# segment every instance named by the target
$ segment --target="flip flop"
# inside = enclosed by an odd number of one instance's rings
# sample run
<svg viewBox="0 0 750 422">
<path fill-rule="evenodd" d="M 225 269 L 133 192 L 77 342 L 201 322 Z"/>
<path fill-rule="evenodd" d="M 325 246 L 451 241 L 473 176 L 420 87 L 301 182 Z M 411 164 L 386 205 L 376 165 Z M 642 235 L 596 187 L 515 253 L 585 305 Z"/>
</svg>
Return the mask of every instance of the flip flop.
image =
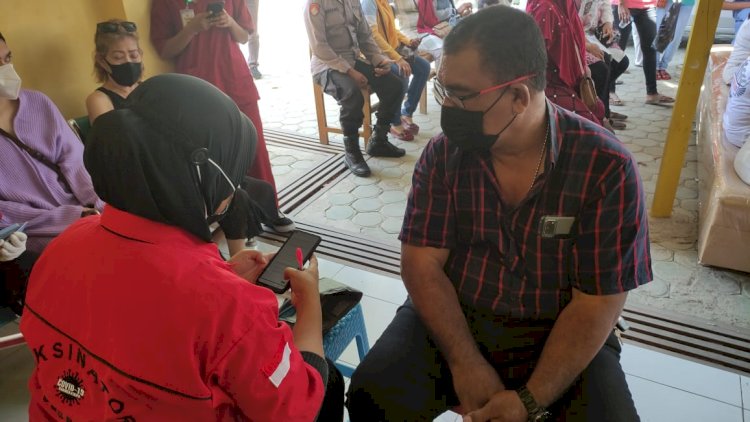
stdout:
<svg viewBox="0 0 750 422">
<path fill-rule="evenodd" d="M 610 118 L 613 120 L 618 120 L 623 121 L 628 119 L 628 116 L 624 114 L 619 113 L 612 111 L 610 113 Z"/>
<path fill-rule="evenodd" d="M 618 95 L 614 93 L 610 93 L 610 97 L 609 101 L 610 105 L 619 106 L 623 106 L 625 105 L 624 101 L 621 100 Z"/>
<path fill-rule="evenodd" d="M 671 107 L 675 101 L 675 99 L 664 95 L 658 94 L 657 98 L 651 99 L 646 98 L 645 104 L 663 106 L 667 107 Z"/>
<path fill-rule="evenodd" d="M 623 121 L 611 119 L 609 121 L 612 128 L 616 130 L 625 130 L 627 127 L 626 123 L 623 122 Z"/>
</svg>

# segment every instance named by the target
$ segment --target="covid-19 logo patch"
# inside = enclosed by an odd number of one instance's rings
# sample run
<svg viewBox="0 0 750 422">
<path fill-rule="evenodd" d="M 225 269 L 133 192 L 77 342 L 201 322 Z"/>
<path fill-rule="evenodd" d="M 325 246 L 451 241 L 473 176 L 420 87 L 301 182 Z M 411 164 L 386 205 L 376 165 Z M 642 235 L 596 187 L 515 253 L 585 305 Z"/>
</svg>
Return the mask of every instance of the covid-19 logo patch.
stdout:
<svg viewBox="0 0 750 422">
<path fill-rule="evenodd" d="M 74 405 L 79 405 L 83 398 L 85 393 L 82 380 L 78 373 L 67 369 L 62 376 L 58 380 L 56 384 L 57 396 L 64 403 L 70 406 Z"/>
</svg>

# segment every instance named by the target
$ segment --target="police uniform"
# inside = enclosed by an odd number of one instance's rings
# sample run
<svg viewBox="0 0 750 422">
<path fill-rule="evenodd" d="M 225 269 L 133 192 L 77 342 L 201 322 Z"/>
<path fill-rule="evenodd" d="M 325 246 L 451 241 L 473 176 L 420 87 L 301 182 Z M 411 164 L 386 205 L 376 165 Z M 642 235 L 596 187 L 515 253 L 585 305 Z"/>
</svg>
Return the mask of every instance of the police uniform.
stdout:
<svg viewBox="0 0 750 422">
<path fill-rule="evenodd" d="M 364 102 L 360 87 L 346 72 L 353 67 L 368 79 L 370 86 L 379 97 L 379 106 L 376 115 L 376 125 L 367 151 L 370 155 L 398 157 L 405 155 L 403 149 L 397 148 L 388 142 L 387 135 L 393 116 L 399 111 L 399 107 L 404 95 L 400 78 L 392 73 L 375 78 L 373 66 L 387 60 L 373 39 L 369 25 L 364 17 L 359 0 L 308 0 L 305 13 L 305 22 L 312 52 L 311 67 L 314 81 L 321 86 L 326 93 L 334 97 L 340 105 L 340 123 L 345 139 L 347 165 L 357 175 L 362 176 L 369 175 L 369 169 L 363 170 L 366 166 L 359 150 L 358 137 L 364 118 L 362 110 Z M 357 171 L 352 167 L 352 161 L 361 166 Z"/>
</svg>

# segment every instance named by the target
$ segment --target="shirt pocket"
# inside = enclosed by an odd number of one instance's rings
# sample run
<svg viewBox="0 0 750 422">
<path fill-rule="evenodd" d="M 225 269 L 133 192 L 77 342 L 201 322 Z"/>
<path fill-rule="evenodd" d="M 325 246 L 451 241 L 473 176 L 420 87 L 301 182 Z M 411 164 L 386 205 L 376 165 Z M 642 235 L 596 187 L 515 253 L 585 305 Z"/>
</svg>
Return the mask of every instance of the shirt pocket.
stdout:
<svg viewBox="0 0 750 422">
<path fill-rule="evenodd" d="M 569 238 L 547 238 L 536 235 L 532 238 L 533 244 L 529 244 L 529 249 L 526 254 L 526 269 L 530 279 L 538 280 L 537 283 L 542 290 L 564 288 L 570 285 L 570 278 L 573 240 Z"/>
</svg>

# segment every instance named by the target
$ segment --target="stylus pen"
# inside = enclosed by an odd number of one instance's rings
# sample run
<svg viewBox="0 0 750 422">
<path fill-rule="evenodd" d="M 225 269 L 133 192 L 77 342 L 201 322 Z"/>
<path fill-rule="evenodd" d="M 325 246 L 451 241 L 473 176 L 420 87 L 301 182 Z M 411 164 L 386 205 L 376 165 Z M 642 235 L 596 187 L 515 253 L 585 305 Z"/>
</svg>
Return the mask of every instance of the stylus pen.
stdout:
<svg viewBox="0 0 750 422">
<path fill-rule="evenodd" d="M 302 251 L 300 247 L 297 247 L 296 250 L 296 256 L 299 270 L 303 270 L 303 256 Z"/>
</svg>

